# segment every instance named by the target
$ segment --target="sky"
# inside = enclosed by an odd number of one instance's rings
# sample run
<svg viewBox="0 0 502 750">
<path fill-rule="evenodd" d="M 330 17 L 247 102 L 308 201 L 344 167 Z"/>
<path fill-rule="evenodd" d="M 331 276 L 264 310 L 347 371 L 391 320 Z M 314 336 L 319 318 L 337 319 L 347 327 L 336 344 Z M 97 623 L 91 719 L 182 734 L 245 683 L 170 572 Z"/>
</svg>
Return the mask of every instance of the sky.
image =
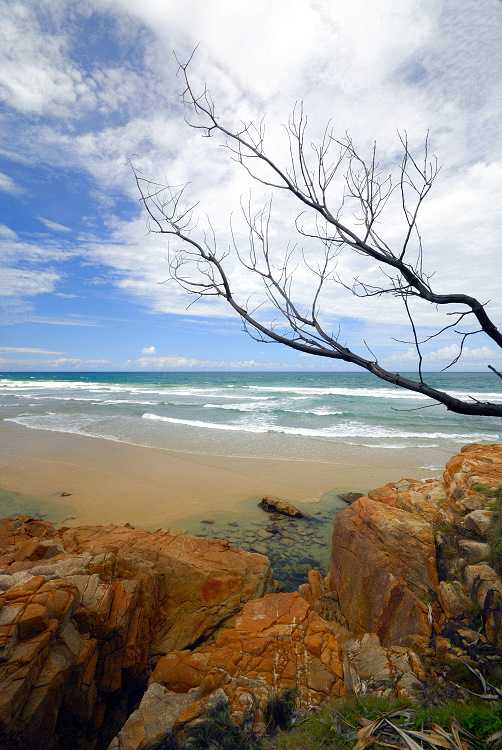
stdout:
<svg viewBox="0 0 502 750">
<path fill-rule="evenodd" d="M 502 221 L 502 8 L 501 0 L 333 0 L 84 0 L 0 0 L 0 367 L 1 371 L 228 370 L 348 370 L 348 365 L 305 355 L 276 344 L 259 343 L 243 332 L 240 320 L 220 301 L 206 298 L 197 302 L 169 278 L 167 237 L 149 232 L 129 160 L 148 178 L 164 184 L 183 185 L 197 217 L 195 238 L 212 226 L 221 253 L 231 246 L 230 221 L 241 253 L 246 253 L 246 232 L 240 205 L 249 203 L 255 212 L 271 198 L 271 190 L 253 180 L 215 136 L 208 138 L 187 124 L 177 60 L 186 61 L 197 47 L 188 71 L 195 90 L 209 89 L 221 122 L 231 129 L 265 118 L 267 153 L 282 166 L 287 165 L 288 153 L 284 123 L 301 102 L 308 119 L 307 146 L 320 140 L 328 122 L 336 139 L 349 134 L 362 156 L 369 156 L 375 142 L 383 176 L 397 171 L 402 153 L 399 135 L 406 132 L 413 152 L 421 160 L 425 139 L 441 170 L 419 215 L 424 267 L 438 293 L 469 293 L 484 302 L 495 323 L 502 321 L 500 228 Z M 335 282 L 327 287 L 319 312 L 325 325 L 353 350 L 367 356 L 369 347 L 387 369 L 404 372 L 416 369 L 416 357 L 405 312 L 398 299 L 357 298 Z M 298 236 L 294 222 L 303 208 L 281 192 L 273 197 L 270 242 L 277 263 L 288 247 L 298 246 L 299 262 L 293 276 L 293 291 L 300 306 L 309 306 L 313 281 L 300 253 L 314 266 L 321 250 L 318 242 Z M 485 371 L 488 363 L 502 370 L 502 355 L 483 334 L 469 335 L 457 370 Z M 459 337 L 449 330 L 424 346 L 424 370 L 440 370 L 459 353 Z M 381 283 L 381 271 L 374 263 L 343 251 L 335 271 L 349 287 L 354 278 Z M 380 233 L 392 247 L 398 247 L 406 227 L 397 192 L 380 218 Z M 260 301 L 258 284 L 231 253 L 225 263 L 239 298 Z M 453 320 L 418 304 L 412 311 L 424 339 Z M 330 198 L 335 212 L 341 204 L 343 174 L 335 177 Z M 264 321 L 274 319 L 266 304 L 259 311 Z M 308 227 L 313 218 L 304 214 L 299 222 Z M 458 329 L 471 331 L 463 320 Z"/>
</svg>

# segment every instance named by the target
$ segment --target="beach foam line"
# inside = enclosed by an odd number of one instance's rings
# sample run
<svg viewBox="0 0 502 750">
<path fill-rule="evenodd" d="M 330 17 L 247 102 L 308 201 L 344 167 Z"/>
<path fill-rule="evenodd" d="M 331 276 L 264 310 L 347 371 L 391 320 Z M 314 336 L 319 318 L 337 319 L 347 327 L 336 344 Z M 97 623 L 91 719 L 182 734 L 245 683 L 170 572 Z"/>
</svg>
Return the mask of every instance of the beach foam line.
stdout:
<svg viewBox="0 0 502 750">
<path fill-rule="evenodd" d="M 343 422 L 333 426 L 317 429 L 289 427 L 281 425 L 265 424 L 222 424 L 197 420 L 189 420 L 163 416 L 150 413 L 145 413 L 141 416 L 146 419 L 202 429 L 265 434 L 272 433 L 319 438 L 351 438 L 364 437 L 376 439 L 380 438 L 437 440 L 438 439 L 463 441 L 468 442 L 472 437 L 471 433 L 415 432 L 389 428 L 374 427 L 356 422 Z M 499 435 L 479 433 L 475 436 L 479 440 L 497 440 Z"/>
</svg>

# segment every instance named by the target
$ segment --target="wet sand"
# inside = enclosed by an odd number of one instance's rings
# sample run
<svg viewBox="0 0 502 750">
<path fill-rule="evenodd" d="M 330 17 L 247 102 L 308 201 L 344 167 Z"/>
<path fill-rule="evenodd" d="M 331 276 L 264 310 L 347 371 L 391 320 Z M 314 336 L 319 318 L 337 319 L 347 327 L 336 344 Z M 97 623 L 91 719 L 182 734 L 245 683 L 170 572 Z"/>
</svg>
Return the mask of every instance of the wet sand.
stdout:
<svg viewBox="0 0 502 750">
<path fill-rule="evenodd" d="M 311 504 L 330 492 L 354 490 L 365 491 L 404 477 L 424 478 L 424 471 L 410 462 L 404 464 L 396 451 L 383 466 L 358 465 L 345 460 L 332 464 L 282 460 L 210 456 L 138 447 L 102 439 L 31 429 L 1 420 L 0 425 L 0 487 L 4 490 L 0 508 L 0 516 L 11 515 L 16 509 L 42 513 L 51 521 L 59 525 L 126 523 L 147 528 L 182 526 L 216 512 L 228 512 L 228 519 L 243 513 L 251 500 L 258 500 L 264 495 L 275 495 L 294 502 Z"/>
</svg>

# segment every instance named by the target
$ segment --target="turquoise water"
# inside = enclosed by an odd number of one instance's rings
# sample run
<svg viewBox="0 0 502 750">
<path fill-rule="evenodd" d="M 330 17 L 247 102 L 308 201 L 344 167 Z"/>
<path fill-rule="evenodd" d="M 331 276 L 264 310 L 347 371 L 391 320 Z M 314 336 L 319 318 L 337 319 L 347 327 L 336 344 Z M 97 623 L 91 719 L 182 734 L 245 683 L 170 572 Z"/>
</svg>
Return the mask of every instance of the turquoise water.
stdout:
<svg viewBox="0 0 502 750">
<path fill-rule="evenodd" d="M 424 410 L 416 408 L 431 404 L 426 398 L 392 387 L 365 373 L 20 373 L 4 373 L 0 378 L 0 417 L 29 428 L 93 436 L 144 446 L 204 454 L 330 462 L 342 451 L 346 456 L 351 448 L 371 457 L 372 452 L 410 450 L 427 467 L 433 468 L 467 442 L 499 442 L 502 438 L 502 425 L 499 419 L 457 416 L 438 404 Z M 455 395 L 502 402 L 502 380 L 490 373 L 449 373 L 429 375 L 433 386 L 450 389 Z"/>
</svg>

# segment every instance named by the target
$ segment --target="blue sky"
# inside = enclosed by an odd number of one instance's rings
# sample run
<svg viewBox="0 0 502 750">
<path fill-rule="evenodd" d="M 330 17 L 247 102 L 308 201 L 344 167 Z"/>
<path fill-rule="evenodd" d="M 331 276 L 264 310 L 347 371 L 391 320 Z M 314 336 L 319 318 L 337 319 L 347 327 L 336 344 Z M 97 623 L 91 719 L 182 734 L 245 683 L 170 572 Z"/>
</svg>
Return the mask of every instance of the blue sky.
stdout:
<svg viewBox="0 0 502 750">
<path fill-rule="evenodd" d="M 502 321 L 500 230 L 502 221 L 502 4 L 497 0 L 350 0 L 254 0 L 184 0 L 38 0 L 31 2 L 0 0 L 0 108 L 2 138 L 0 160 L 0 369 L 5 370 L 330 369 L 348 369 L 277 346 L 252 341 L 226 307 L 208 300 L 189 306 L 192 301 L 168 276 L 165 239 L 148 233 L 128 161 L 131 156 L 146 176 L 189 186 L 189 198 L 198 204 L 201 229 L 209 216 L 222 248 L 230 244 L 229 216 L 239 217 L 239 197 L 251 194 L 256 205 L 270 196 L 231 161 L 216 139 L 205 139 L 185 124 L 174 50 L 182 60 L 199 44 L 191 69 L 195 86 L 208 85 L 222 117 L 230 125 L 266 115 L 268 150 L 280 161 L 286 157 L 282 125 L 297 102 L 303 101 L 314 141 L 330 118 L 336 135 L 348 131 L 364 154 L 376 139 L 384 170 L 399 161 L 398 129 L 405 130 L 418 152 L 427 133 L 442 170 L 420 218 L 425 262 L 441 292 L 468 292 L 487 302 L 494 321 Z M 398 372 L 415 369 L 413 346 L 392 340 L 411 338 L 399 301 L 357 300 L 337 286 L 324 298 L 323 315 L 354 350 L 364 352 L 366 340 L 384 365 Z M 484 370 L 488 362 L 501 369 L 502 357 L 482 335 L 472 335 L 457 369 Z M 272 236 L 278 253 L 295 240 L 294 221 L 298 209 L 280 196 L 275 200 Z M 441 369 L 458 351 L 458 342 L 449 331 L 426 347 L 425 369 Z M 379 271 L 345 255 L 337 268 L 348 283 L 363 270 L 370 282 Z M 382 220 L 382 233 L 391 243 L 398 242 L 403 223 L 392 204 Z M 258 289 L 231 257 L 228 266 L 244 299 Z M 443 323 L 434 310 L 416 308 L 416 318 L 425 337 Z M 309 281 L 300 268 L 295 277 L 300 301 L 308 299 Z"/>
</svg>

